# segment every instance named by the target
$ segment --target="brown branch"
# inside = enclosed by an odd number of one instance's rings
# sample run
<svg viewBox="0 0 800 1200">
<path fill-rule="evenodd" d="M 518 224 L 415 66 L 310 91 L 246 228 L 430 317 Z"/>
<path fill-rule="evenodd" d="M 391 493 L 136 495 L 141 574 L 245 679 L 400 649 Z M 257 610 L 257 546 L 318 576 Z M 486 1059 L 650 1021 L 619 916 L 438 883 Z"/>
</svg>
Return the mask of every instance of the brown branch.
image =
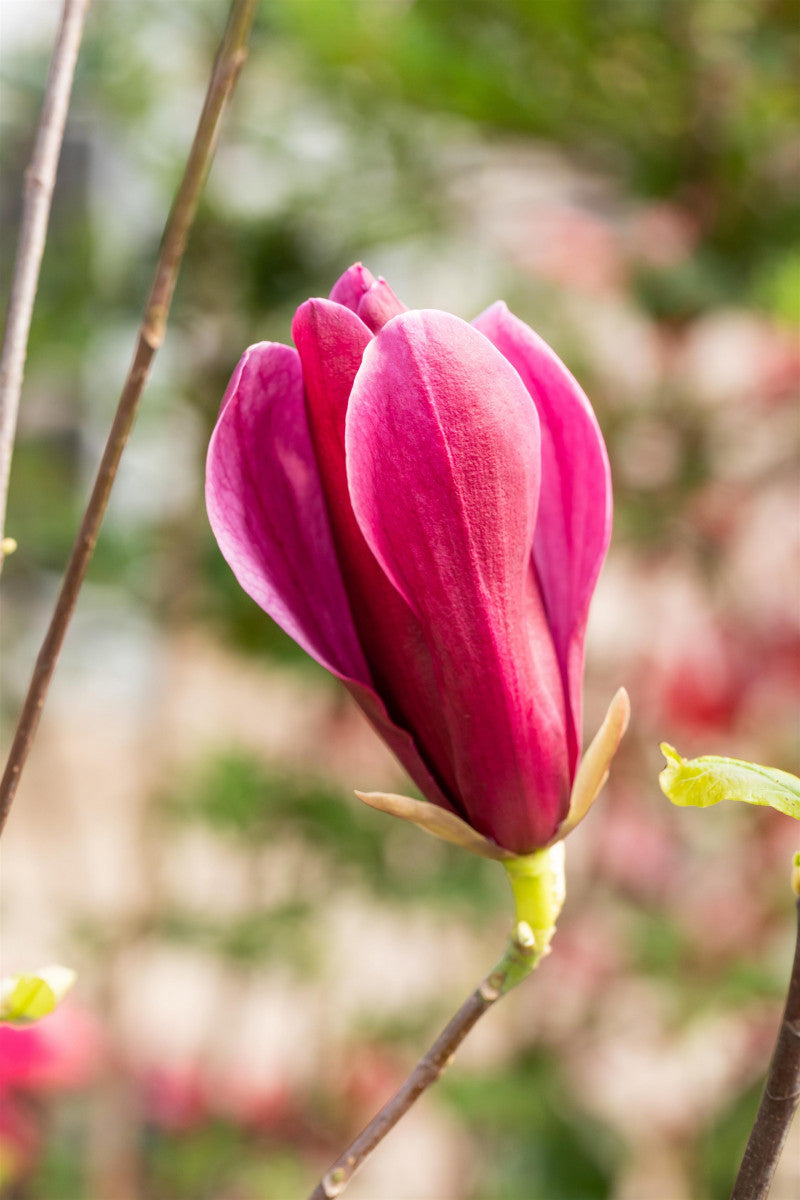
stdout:
<svg viewBox="0 0 800 1200">
<path fill-rule="evenodd" d="M 92 493 L 73 546 L 53 615 L 38 655 L 28 692 L 20 715 L 0 789 L 0 832 L 4 827 L 35 732 L 63 641 L 91 558 L 119 464 L 156 351 L 162 342 L 181 260 L 203 186 L 215 150 L 223 114 L 246 56 L 246 44 L 259 0 L 232 0 L 227 26 L 219 48 L 185 171 L 166 224 L 152 287 L 145 308 L 133 358 L 101 460 Z"/>
<path fill-rule="evenodd" d="M 547 950 L 538 950 L 529 926 L 523 922 L 517 925 L 506 952 L 496 967 L 463 1004 L 396 1093 L 368 1124 L 336 1161 L 311 1194 L 308 1200 L 333 1200 L 342 1193 L 357 1171 L 391 1130 L 416 1101 L 442 1074 L 451 1062 L 455 1052 L 479 1019 L 502 996 L 529 974 Z"/>
<path fill-rule="evenodd" d="M 3 563 L 3 538 L 9 478 L 31 321 L 47 234 L 49 216 L 79 48 L 90 0 L 64 0 L 44 94 L 42 109 L 31 161 L 26 171 L 23 207 L 0 358 L 0 571 Z"/>
<path fill-rule="evenodd" d="M 732 1195 L 730 1200 L 763 1200 L 768 1195 L 773 1177 L 791 1122 L 800 1100 L 800 896 L 797 902 L 797 940 L 785 1007 L 757 1116 L 746 1147 Z"/>
</svg>

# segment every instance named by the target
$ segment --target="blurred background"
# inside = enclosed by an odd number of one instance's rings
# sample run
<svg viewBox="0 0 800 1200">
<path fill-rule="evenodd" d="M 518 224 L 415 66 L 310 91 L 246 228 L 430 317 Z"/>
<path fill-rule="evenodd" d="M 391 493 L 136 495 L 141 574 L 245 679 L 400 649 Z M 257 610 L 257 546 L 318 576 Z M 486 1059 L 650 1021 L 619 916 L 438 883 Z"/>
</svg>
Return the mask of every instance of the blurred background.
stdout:
<svg viewBox="0 0 800 1200">
<path fill-rule="evenodd" d="M 260 339 L 289 340 L 292 310 L 360 258 L 412 307 L 442 307 L 469 319 L 499 296 L 551 342 L 593 399 L 610 448 L 616 495 L 615 537 L 593 609 L 587 668 L 587 741 L 620 683 L 630 690 L 635 718 L 602 798 L 568 846 L 568 900 L 550 959 L 475 1030 L 447 1076 L 394 1132 L 346 1193 L 355 1200 L 717 1200 L 728 1194 L 760 1091 L 787 980 L 794 934 L 788 871 L 798 827 L 767 809 L 672 810 L 657 787 L 663 738 L 686 754 L 723 753 L 797 771 L 800 634 L 798 427 L 800 252 L 798 93 L 790 71 L 800 14 L 796 0 L 265 0 L 187 255 L 166 340 L 149 385 L 3 846 L 3 972 L 63 961 L 80 971 L 76 991 L 60 1012 L 28 1034 L 3 1034 L 0 1105 L 7 1197 L 28 1200 L 297 1200 L 387 1097 L 502 948 L 511 914 L 503 872 L 359 805 L 352 788 L 402 790 L 409 784 L 348 699 L 238 588 L 207 529 L 202 492 L 204 450 L 227 379 L 246 345 Z M 95 0 L 80 59 L 30 347 L 6 529 L 20 544 L 2 574 L 3 728 L 7 745 L 130 357 L 168 206 L 183 165 L 226 9 L 224 0 Z M 1 0 L 0 263 L 9 280 L 21 194 L 59 7 L 53 0 Z M 800 1189 L 798 1130 L 772 1194 L 787 1200 Z"/>
</svg>

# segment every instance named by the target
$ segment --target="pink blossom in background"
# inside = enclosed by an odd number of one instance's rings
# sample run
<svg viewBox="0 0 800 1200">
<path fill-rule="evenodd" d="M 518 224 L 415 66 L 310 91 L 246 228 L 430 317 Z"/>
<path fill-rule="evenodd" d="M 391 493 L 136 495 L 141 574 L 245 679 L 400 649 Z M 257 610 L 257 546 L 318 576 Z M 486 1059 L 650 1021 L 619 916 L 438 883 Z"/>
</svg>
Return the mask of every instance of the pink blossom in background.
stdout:
<svg viewBox="0 0 800 1200">
<path fill-rule="evenodd" d="M 99 1028 L 89 1014 L 69 1004 L 61 1006 L 46 1018 L 27 1027 L 16 1027 L 0 1023 L 0 1096 L 14 1090 L 39 1093 L 76 1089 L 86 1086 L 95 1075 L 103 1052 L 103 1037 Z"/>
<path fill-rule="evenodd" d="M 87 1013 L 67 1004 L 39 1022 L 23 1029 L 0 1023 L 0 1179 L 9 1185 L 22 1176 L 36 1159 L 42 1144 L 41 1102 L 56 1093 L 84 1088 L 92 1082 L 100 1063 L 103 1050 L 103 1038 L 97 1025 Z"/>
<path fill-rule="evenodd" d="M 436 310 L 407 311 L 387 285 L 358 264 L 341 276 L 328 299 L 310 299 L 298 309 L 292 328 L 296 349 L 270 342 L 247 349 L 230 382 L 208 452 L 207 509 L 218 543 L 241 585 L 304 649 L 345 684 L 427 799 L 457 813 L 480 832 L 515 853 L 528 853 L 550 841 L 565 816 L 580 751 L 583 653 L 588 608 L 611 532 L 611 490 L 606 450 L 591 405 L 549 346 L 498 302 L 471 323 Z"/>
<path fill-rule="evenodd" d="M 142 1078 L 143 1107 L 147 1120 L 157 1127 L 174 1132 L 184 1132 L 200 1127 L 209 1120 L 211 1109 L 208 1084 L 199 1065 L 162 1065 L 148 1069 Z"/>
</svg>

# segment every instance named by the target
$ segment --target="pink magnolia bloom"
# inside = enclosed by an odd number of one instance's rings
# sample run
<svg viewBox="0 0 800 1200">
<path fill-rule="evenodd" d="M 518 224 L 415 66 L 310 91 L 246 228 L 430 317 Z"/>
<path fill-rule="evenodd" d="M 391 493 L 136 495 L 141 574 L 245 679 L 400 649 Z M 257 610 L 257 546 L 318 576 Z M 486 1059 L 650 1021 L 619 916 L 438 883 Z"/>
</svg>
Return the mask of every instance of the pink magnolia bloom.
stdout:
<svg viewBox="0 0 800 1200">
<path fill-rule="evenodd" d="M 358 264 L 341 276 L 328 299 L 311 299 L 298 308 L 292 330 L 296 348 L 265 342 L 248 348 L 232 377 L 209 448 L 206 504 L 217 541 L 241 585 L 307 652 L 342 680 L 428 800 L 458 815 L 481 834 L 517 854 L 546 846 L 567 814 L 580 748 L 583 648 L 588 606 L 610 537 L 611 495 L 607 454 L 593 411 L 577 383 L 549 347 L 499 302 L 469 324 L 440 310 L 407 311 L 387 285 Z"/>
</svg>

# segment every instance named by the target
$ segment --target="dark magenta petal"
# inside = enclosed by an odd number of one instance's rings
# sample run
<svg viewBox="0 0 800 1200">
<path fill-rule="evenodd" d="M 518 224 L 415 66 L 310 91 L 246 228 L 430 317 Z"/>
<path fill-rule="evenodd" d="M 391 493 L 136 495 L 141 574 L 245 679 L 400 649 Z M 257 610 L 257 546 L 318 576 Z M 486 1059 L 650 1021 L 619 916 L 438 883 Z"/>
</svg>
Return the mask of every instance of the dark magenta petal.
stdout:
<svg viewBox="0 0 800 1200">
<path fill-rule="evenodd" d="M 369 547 L 424 628 L 434 665 L 457 794 L 473 827 L 507 848 L 522 854 L 548 842 L 567 811 L 569 787 L 565 705 L 561 674 L 536 580 L 530 569 L 540 481 L 540 428 L 533 402 L 516 372 L 484 336 L 459 319 L 438 311 L 404 313 L 388 323 L 367 348 L 351 394 L 346 423 L 347 476 L 354 512 Z M 411 728 L 421 728 L 426 714 L 413 712 Z"/>
<path fill-rule="evenodd" d="M 472 324 L 492 342 L 519 374 L 537 407 L 541 429 L 542 478 L 533 556 L 554 641 L 570 702 L 570 767 L 574 773 L 580 749 L 584 635 L 590 601 L 611 535 L 612 499 L 609 464 L 603 439 L 591 405 L 577 382 L 547 344 L 499 301 L 478 317 Z"/>
<path fill-rule="evenodd" d="M 372 335 L 362 321 L 348 309 L 332 301 L 313 299 L 300 306 L 291 329 L 302 363 L 309 426 L 338 556 L 360 644 L 368 662 L 372 681 L 396 724 L 411 731 L 430 772 L 439 780 L 438 794 L 454 795 L 449 771 L 450 755 L 441 727 L 438 688 L 425 635 L 413 612 L 382 570 L 366 542 L 352 510 L 346 472 L 344 443 L 346 414 L 352 385 Z M 425 721 L 411 721 L 424 712 Z"/>
<path fill-rule="evenodd" d="M 227 390 L 209 448 L 207 463 L 206 494 L 209 519 L 221 550 L 243 589 L 300 645 L 323 666 L 343 679 L 373 725 L 429 798 L 450 808 L 422 761 L 411 734 L 393 724 L 382 701 L 375 693 L 354 626 L 339 568 L 306 419 L 300 363 L 297 351 L 276 343 L 260 343 L 247 350 L 238 365 Z"/>
<path fill-rule="evenodd" d="M 360 301 L 357 311 L 360 318 L 375 334 L 393 317 L 407 310 L 386 282 L 381 278 L 366 291 Z"/>
<path fill-rule="evenodd" d="M 455 807 L 447 797 L 423 760 L 416 738 L 392 720 L 383 701 L 372 688 L 356 682 L 345 681 L 348 689 L 378 734 L 403 766 L 426 799 L 450 811 L 456 811 Z"/>
<path fill-rule="evenodd" d="M 306 420 L 300 359 L 295 350 L 283 345 L 265 342 L 248 348 L 230 381 L 210 444 L 207 461 L 206 496 L 209 518 L 220 548 L 243 589 L 316 660 L 334 673 L 369 684 L 369 673 L 359 645 L 340 572 Z"/>
<path fill-rule="evenodd" d="M 374 276 L 359 262 L 350 267 L 337 281 L 331 291 L 329 299 L 357 313 L 361 299 L 375 282 Z"/>
<path fill-rule="evenodd" d="M 366 348 L 372 336 L 369 330 L 352 311 L 332 301 L 312 299 L 300 306 L 293 321 L 292 332 L 302 365 L 309 429 L 334 537 L 344 573 L 360 578 L 371 569 L 377 577 L 380 573 L 361 536 L 351 508 L 346 476 L 344 440 L 346 414 L 351 388 Z"/>
</svg>

